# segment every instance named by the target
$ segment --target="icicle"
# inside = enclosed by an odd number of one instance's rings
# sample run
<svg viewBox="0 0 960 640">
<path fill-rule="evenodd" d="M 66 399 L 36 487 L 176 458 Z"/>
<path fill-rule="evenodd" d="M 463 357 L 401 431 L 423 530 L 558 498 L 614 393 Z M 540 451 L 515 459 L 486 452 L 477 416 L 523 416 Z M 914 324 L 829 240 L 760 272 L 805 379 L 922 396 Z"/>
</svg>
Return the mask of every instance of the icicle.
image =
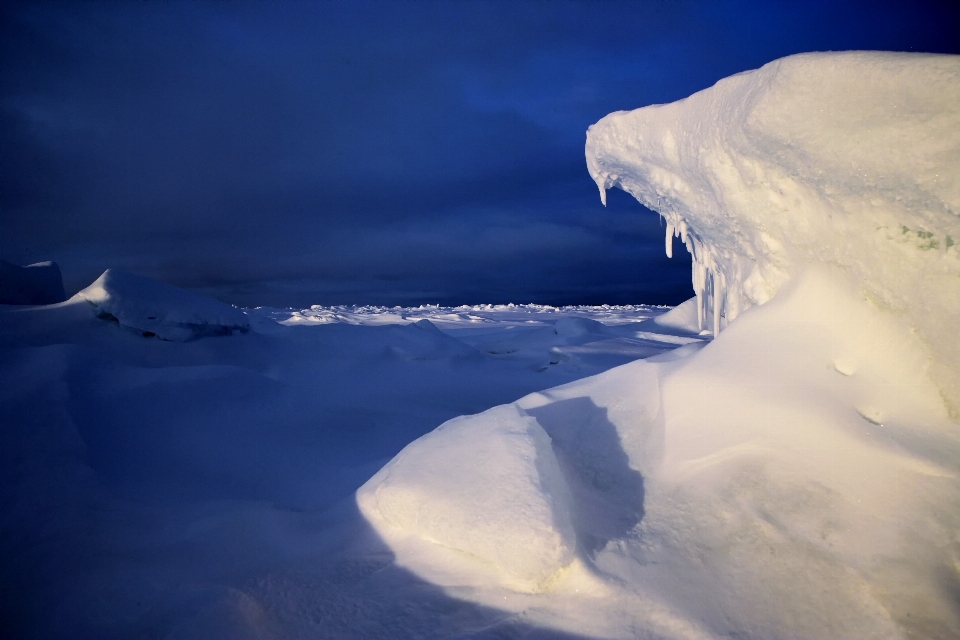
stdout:
<svg viewBox="0 0 960 640">
<path fill-rule="evenodd" d="M 681 218 L 679 225 L 679 230 L 680 236 L 684 244 L 688 246 L 688 230 L 687 225 L 685 220 Z"/>
<path fill-rule="evenodd" d="M 700 262 L 695 260 L 693 267 L 693 278 L 694 289 L 697 300 L 698 330 L 702 331 L 704 329 L 705 299 L 706 292 L 704 267 Z"/>
<path fill-rule="evenodd" d="M 667 221 L 665 241 L 665 246 L 666 254 L 668 258 L 673 258 L 672 249 L 674 234 L 674 227 L 672 221 Z"/>
<path fill-rule="evenodd" d="M 603 182 L 599 182 L 598 186 L 600 193 L 600 197 L 603 207 L 607 205 L 606 193 L 606 189 Z"/>
<path fill-rule="evenodd" d="M 716 339 L 720 331 L 721 318 L 724 296 L 724 286 L 722 274 L 717 270 L 713 275 L 713 334 Z"/>
</svg>

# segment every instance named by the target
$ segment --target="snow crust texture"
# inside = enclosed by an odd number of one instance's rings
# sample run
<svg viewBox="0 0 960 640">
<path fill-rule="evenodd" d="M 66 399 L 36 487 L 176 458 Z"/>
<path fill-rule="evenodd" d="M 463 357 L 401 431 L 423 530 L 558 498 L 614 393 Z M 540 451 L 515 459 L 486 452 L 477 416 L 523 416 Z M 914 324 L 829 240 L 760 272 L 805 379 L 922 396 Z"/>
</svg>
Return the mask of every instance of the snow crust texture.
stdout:
<svg viewBox="0 0 960 640">
<path fill-rule="evenodd" d="M 204 337 L 229 335 L 235 331 L 246 332 L 250 327 L 248 319 L 242 311 L 224 303 L 121 270 L 108 269 L 96 281 L 76 295 L 76 299 L 88 301 L 101 319 L 118 322 L 122 326 L 138 331 L 148 337 L 156 336 L 163 340 L 184 341 Z"/>
<path fill-rule="evenodd" d="M 956 413 L 960 408 L 960 346 L 956 325 L 960 312 L 960 62 L 958 56 L 869 52 L 805 53 L 772 62 L 759 69 L 730 77 L 682 101 L 607 115 L 587 131 L 586 164 L 604 199 L 606 189 L 619 186 L 667 221 L 667 252 L 673 235 L 680 236 L 693 256 L 693 284 L 699 300 L 699 321 L 718 331 L 745 310 L 768 300 L 791 278 L 812 264 L 837 265 L 843 277 L 851 278 L 874 303 L 904 317 L 923 339 L 934 357 L 931 372 Z"/>
</svg>

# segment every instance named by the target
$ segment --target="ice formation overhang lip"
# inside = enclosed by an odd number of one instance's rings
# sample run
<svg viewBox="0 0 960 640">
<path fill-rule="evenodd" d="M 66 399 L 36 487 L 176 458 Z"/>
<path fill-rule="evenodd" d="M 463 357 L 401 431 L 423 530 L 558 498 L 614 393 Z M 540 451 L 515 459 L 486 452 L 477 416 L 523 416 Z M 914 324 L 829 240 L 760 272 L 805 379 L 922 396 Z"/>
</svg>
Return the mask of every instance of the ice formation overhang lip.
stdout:
<svg viewBox="0 0 960 640">
<path fill-rule="evenodd" d="M 766 302 L 782 285 L 814 263 L 837 265 L 877 305 L 903 317 L 931 349 L 933 375 L 956 415 L 960 415 L 960 341 L 956 341 L 956 318 L 960 317 L 960 137 L 960 56 L 879 52 L 834 52 L 794 55 L 722 80 L 713 86 L 676 103 L 612 113 L 588 129 L 586 145 L 587 166 L 604 199 L 606 189 L 616 186 L 626 191 L 666 219 L 668 254 L 673 234 L 681 237 L 694 258 L 693 279 L 702 324 L 711 314 L 714 333 L 749 307 Z"/>
</svg>

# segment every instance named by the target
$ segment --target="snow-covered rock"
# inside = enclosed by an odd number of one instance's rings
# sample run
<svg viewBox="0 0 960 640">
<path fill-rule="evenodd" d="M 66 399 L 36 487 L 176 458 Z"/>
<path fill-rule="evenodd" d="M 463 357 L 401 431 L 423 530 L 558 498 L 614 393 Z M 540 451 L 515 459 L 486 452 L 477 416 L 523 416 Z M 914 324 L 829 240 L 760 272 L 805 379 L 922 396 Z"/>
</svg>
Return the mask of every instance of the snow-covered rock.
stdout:
<svg viewBox="0 0 960 640">
<path fill-rule="evenodd" d="M 904 316 L 926 343 L 933 357 L 932 374 L 957 413 L 960 409 L 960 346 L 956 325 L 960 314 L 960 97 L 960 56 L 870 52 L 797 54 L 724 80 L 682 101 L 608 115 L 587 131 L 586 164 L 604 197 L 607 188 L 620 187 L 666 218 L 668 255 L 673 235 L 680 235 L 694 258 L 693 283 L 699 299 L 701 326 L 712 309 L 714 333 L 749 307 L 768 301 L 786 282 L 812 264 L 833 264 L 879 306 Z"/>
<path fill-rule="evenodd" d="M 163 283 L 117 269 L 108 269 L 92 284 L 75 295 L 75 299 L 91 303 L 100 319 L 117 322 L 122 326 L 141 332 L 146 337 L 156 337 L 171 341 L 185 341 L 202 337 L 231 335 L 234 331 L 245 332 L 251 328 L 247 317 L 242 311 L 224 303 Z"/>
<path fill-rule="evenodd" d="M 4 261 L 0 259 L 0 304 L 19 305 L 43 305 L 59 303 L 66 299 L 59 266 L 54 262 L 49 261 L 33 264 L 23 267 Z"/>
</svg>

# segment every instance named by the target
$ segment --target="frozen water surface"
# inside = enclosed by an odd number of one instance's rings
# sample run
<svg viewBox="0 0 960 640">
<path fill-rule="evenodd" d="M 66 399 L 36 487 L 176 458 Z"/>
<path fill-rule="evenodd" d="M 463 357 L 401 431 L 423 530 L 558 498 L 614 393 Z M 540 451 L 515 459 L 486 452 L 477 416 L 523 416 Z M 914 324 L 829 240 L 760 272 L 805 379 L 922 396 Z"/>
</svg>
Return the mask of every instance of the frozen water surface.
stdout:
<svg viewBox="0 0 960 640">
<path fill-rule="evenodd" d="M 694 255 L 694 299 L 671 310 L 644 306 L 555 308 L 531 305 L 397 308 L 359 307 L 238 310 L 127 274 L 111 274 L 66 303 L 0 307 L 0 550 L 0 617 L 14 638 L 960 638 L 960 340 L 960 199 L 960 58 L 858 52 L 794 56 L 733 77 L 677 103 L 611 114 L 588 131 L 587 166 L 602 191 L 619 186 L 662 215 Z"/>
<path fill-rule="evenodd" d="M 2 404 L 3 618 L 19 637 L 441 637 L 497 623 L 529 629 L 512 614 L 461 601 L 394 565 L 391 553 L 358 514 L 351 494 L 410 442 L 455 416 L 479 412 L 525 395 L 677 347 L 677 339 L 699 343 L 706 339 L 680 327 L 662 328 L 652 322 L 669 310 L 650 306 L 553 308 L 529 305 L 399 308 L 354 307 L 241 310 L 131 274 L 111 271 L 69 301 L 51 306 L 0 306 L 0 400 Z"/>
</svg>

